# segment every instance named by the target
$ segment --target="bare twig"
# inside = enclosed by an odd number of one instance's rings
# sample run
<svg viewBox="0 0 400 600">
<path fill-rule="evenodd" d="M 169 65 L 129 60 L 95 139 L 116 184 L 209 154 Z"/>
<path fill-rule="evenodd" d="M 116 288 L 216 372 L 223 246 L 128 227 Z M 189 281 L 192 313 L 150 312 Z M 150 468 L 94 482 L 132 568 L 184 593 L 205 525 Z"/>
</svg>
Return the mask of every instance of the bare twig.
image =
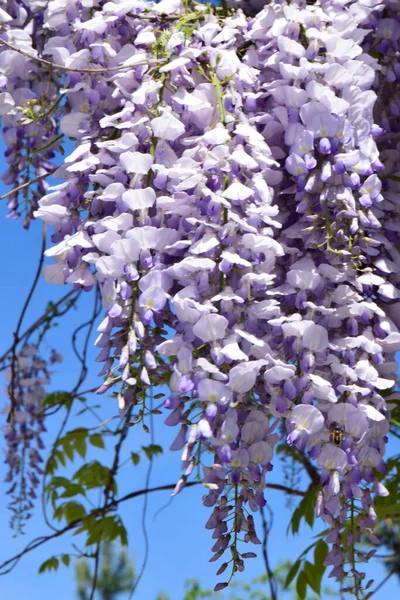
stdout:
<svg viewBox="0 0 400 600">
<path fill-rule="evenodd" d="M 69 419 L 72 409 L 74 400 L 77 396 L 79 388 L 85 379 L 87 373 L 86 358 L 91 334 L 93 329 L 94 323 L 99 313 L 100 309 L 98 305 L 99 301 L 99 297 L 98 290 L 96 290 L 95 300 L 92 315 L 90 319 L 76 330 L 73 335 L 73 344 L 74 350 L 78 359 L 81 363 L 81 368 L 79 376 L 74 388 L 69 396 L 69 403 L 65 415 L 51 449 L 48 461 L 52 459 L 57 448 L 57 446 Z M 80 355 L 76 348 L 74 336 L 76 332 L 88 325 L 88 330 L 86 334 L 82 355 Z M 46 475 L 46 471 L 44 472 L 42 483 L 42 511 L 45 522 L 53 531 L 58 531 L 50 522 L 47 515 L 45 501 Z"/>
<path fill-rule="evenodd" d="M 104 501 L 101 515 L 104 516 L 108 510 L 109 505 L 113 498 L 114 494 L 113 489 L 116 475 L 118 471 L 120 463 L 120 455 L 123 444 L 126 439 L 129 430 L 127 426 L 130 420 L 133 407 L 131 403 L 126 413 L 122 424 L 119 430 L 120 437 L 115 447 L 114 460 L 109 475 L 108 482 L 104 490 Z M 99 563 L 101 543 L 101 538 L 96 546 L 94 572 L 89 600 L 94 600 L 94 596 L 96 591 L 98 578 Z M 146 480 L 146 488 L 148 487 L 148 483 Z"/>
<path fill-rule="evenodd" d="M 52 175 L 58 168 L 58 167 L 43 175 L 41 175 L 15 188 L 0 196 L 0 201 L 8 197 L 14 193 L 16 193 Z"/>
<path fill-rule="evenodd" d="M 98 286 L 96 290 L 94 306 L 92 315 L 90 319 L 74 331 L 72 338 L 72 343 L 73 349 L 81 365 L 81 371 L 77 382 L 71 393 L 71 398 L 75 397 L 80 387 L 86 378 L 87 372 L 86 360 L 90 339 L 95 322 L 100 313 L 101 309 L 100 294 Z M 79 331 L 85 327 L 89 327 L 85 339 L 82 354 L 79 353 L 76 346 L 76 336 Z"/>
<path fill-rule="evenodd" d="M 113 509 L 120 504 L 127 501 L 153 492 L 162 491 L 166 491 L 175 489 L 177 483 L 173 483 L 151 488 L 146 488 L 128 493 L 120 498 L 111 500 L 108 505 L 94 509 L 87 515 L 69 522 L 65 527 L 49 535 L 36 538 L 29 543 L 21 552 L 0 564 L 0 575 L 4 575 L 10 572 L 18 563 L 22 557 L 48 542 L 59 537 L 72 530 L 77 528 L 86 518 L 102 516 L 105 510 L 109 510 Z M 267 484 L 267 488 L 280 490 L 299 495 L 304 495 L 305 493 L 298 490 L 293 490 L 277 484 Z M 201 485 L 200 481 L 185 482 L 185 488 Z"/>
<path fill-rule="evenodd" d="M 320 485 L 320 475 L 317 469 L 303 452 L 297 451 L 297 448 L 295 453 L 294 458 L 303 465 L 305 469 L 311 480 L 312 484 L 316 485 Z"/>
<path fill-rule="evenodd" d="M 163 491 L 172 490 L 176 487 L 176 483 L 159 486 L 154 488 L 138 490 L 125 495 L 119 499 L 112 500 L 107 506 L 94 509 L 84 517 L 78 518 L 70 522 L 63 528 L 51 534 L 34 539 L 20 552 L 0 565 L 0 575 L 4 575 L 10 572 L 16 565 L 23 556 L 31 552 L 37 548 L 52 540 L 57 538 L 81 525 L 85 518 L 101 516 L 105 510 L 114 509 L 116 505 L 131 499 L 147 494 L 158 491 Z M 195 481 L 186 483 L 186 487 L 191 487 L 199 484 L 200 482 Z"/>
<path fill-rule="evenodd" d="M 134 68 L 138 66 L 148 66 L 150 61 L 146 60 L 142 62 L 133 63 L 129 65 L 120 65 L 112 67 L 96 68 L 74 68 L 52 62 L 41 57 L 32 55 L 27 52 L 16 47 L 2 38 L 0 38 L 0 43 L 12 50 L 32 60 L 48 66 L 55 69 L 60 69 L 68 72 L 83 73 L 93 74 L 100 73 L 114 72 L 127 69 L 126 70 Z"/>
<path fill-rule="evenodd" d="M 46 224 L 43 224 L 42 235 L 42 240 L 38 265 L 33 282 L 30 289 L 20 314 L 14 334 L 14 342 L 12 347 L 11 370 L 11 379 L 9 387 L 9 394 L 11 405 L 7 418 L 8 423 L 12 422 L 16 406 L 15 391 L 17 359 L 17 347 L 21 326 L 40 277 L 44 260 L 44 253 L 46 246 L 46 242 L 47 228 Z"/>
<path fill-rule="evenodd" d="M 260 511 L 263 531 L 262 548 L 262 552 L 270 589 L 271 600 L 278 600 L 277 591 L 277 583 L 273 572 L 270 566 L 267 547 L 268 543 L 268 537 L 272 527 L 273 519 L 273 515 L 270 509 L 268 509 L 270 514 L 270 524 L 268 524 L 265 514 L 265 508 L 260 506 Z"/>
<path fill-rule="evenodd" d="M 94 572 L 93 574 L 91 591 L 90 595 L 89 600 L 94 600 L 94 595 L 96 591 L 97 585 L 99 568 L 100 564 L 100 557 L 101 541 L 102 540 L 98 541 L 96 545 L 95 556 Z"/>
<path fill-rule="evenodd" d="M 286 493 L 291 495 L 304 496 L 306 495 L 309 490 L 304 491 L 290 488 L 286 486 L 278 484 L 272 484 L 266 484 L 267 488 L 285 492 Z"/>
<path fill-rule="evenodd" d="M 149 554 L 149 539 L 146 525 L 146 521 L 148 504 L 148 495 L 145 495 L 144 500 L 142 512 L 142 529 L 145 545 L 144 556 L 140 571 L 137 577 L 134 582 L 129 598 L 132 598 L 142 578 L 146 568 L 148 560 Z M 150 483 L 150 480 L 153 467 L 153 458 L 151 455 L 150 458 L 146 476 L 145 486 L 148 487 Z M 154 444 L 154 437 L 153 416 L 150 411 L 150 428 L 151 444 Z M 153 393 L 151 388 L 151 397 Z M 153 399 L 150 399 L 151 404 Z"/>
<path fill-rule="evenodd" d="M 6 350 L 0 358 L 0 363 L 4 361 L 10 352 L 12 352 L 14 347 L 31 334 L 41 325 L 49 319 L 51 314 L 51 318 L 61 316 L 61 314 L 56 312 L 56 309 L 70 298 L 71 296 L 76 295 L 75 301 L 80 293 L 74 290 L 70 290 L 69 292 L 62 297 L 59 301 L 52 305 L 51 310 L 46 310 L 46 312 L 40 317 L 22 334 L 15 337 L 14 333 L 14 341 L 12 345 Z"/>
</svg>

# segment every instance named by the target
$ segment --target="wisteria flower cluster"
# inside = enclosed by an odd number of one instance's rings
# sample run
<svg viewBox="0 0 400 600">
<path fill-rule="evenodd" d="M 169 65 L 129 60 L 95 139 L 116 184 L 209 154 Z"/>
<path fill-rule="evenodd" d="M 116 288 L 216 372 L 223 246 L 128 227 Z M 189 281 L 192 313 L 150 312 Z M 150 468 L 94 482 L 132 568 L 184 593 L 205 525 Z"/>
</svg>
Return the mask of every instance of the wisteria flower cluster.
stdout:
<svg viewBox="0 0 400 600">
<path fill-rule="evenodd" d="M 17 530 L 21 528 L 23 523 L 28 517 L 34 505 L 41 476 L 43 475 L 41 451 L 44 447 L 42 435 L 46 430 L 44 419 L 42 402 L 46 395 L 45 386 L 49 385 L 51 373 L 49 369 L 50 365 L 61 361 L 61 356 L 53 350 L 48 362 L 39 355 L 37 346 L 33 344 L 25 344 L 17 356 L 13 357 L 10 370 L 5 373 L 8 382 L 7 393 L 11 401 L 11 411 L 9 406 L 4 407 L 7 414 L 7 424 L 2 428 L 7 445 L 5 463 L 9 467 L 4 481 L 12 486 L 6 491 L 11 497 L 9 507 L 12 512 L 11 526 Z"/>
<path fill-rule="evenodd" d="M 148 388 L 169 383 L 166 425 L 180 427 L 171 449 L 183 451 L 183 475 L 175 491 L 179 492 L 198 464 L 204 466 L 205 506 L 215 507 L 206 527 L 213 530 L 215 560 L 229 548 L 231 557 L 220 569 L 242 570 L 245 556 L 238 551 L 238 536 L 242 531 L 245 541 L 259 543 L 251 513 L 265 504 L 264 491 L 276 443 L 284 438 L 321 468 L 321 485 L 316 511 L 329 525 L 331 575 L 341 580 L 351 573 L 356 588 L 364 576 L 354 568 L 354 546 L 361 532 L 347 525 L 357 514 L 360 528 L 371 533 L 377 519 L 372 496 L 388 494 L 381 482 L 391 406 L 386 400 L 395 382 L 395 352 L 400 349 L 399 290 L 399 99 L 398 91 L 400 22 L 395 2 L 372 0 L 272 0 L 254 17 L 239 9 L 228 13 L 192 2 L 164 0 L 157 4 L 137 0 L 29 2 L 8 1 L 0 11 L 3 26 L 0 68 L 3 91 L 0 100 L 4 131 L 14 169 L 50 169 L 55 145 L 39 152 L 36 147 L 62 134 L 74 140 L 74 148 L 54 175 L 62 181 L 41 198 L 33 215 L 54 227 L 53 245 L 45 254 L 54 261 L 43 269 L 46 280 L 88 290 L 99 285 L 106 313 L 96 343 L 105 380 L 98 393 L 117 389 L 120 410 L 137 406 L 137 421 L 146 421 Z M 37 161 L 30 161 L 30 139 Z M 12 61 L 24 67 L 4 68 Z"/>
</svg>

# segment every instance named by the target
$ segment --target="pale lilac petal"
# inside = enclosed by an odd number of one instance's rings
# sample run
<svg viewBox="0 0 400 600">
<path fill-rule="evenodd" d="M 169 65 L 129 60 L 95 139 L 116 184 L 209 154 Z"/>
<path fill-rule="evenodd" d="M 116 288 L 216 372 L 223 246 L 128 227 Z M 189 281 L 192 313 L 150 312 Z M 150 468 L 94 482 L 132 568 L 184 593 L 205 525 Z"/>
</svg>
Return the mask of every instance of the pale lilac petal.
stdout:
<svg viewBox="0 0 400 600">
<path fill-rule="evenodd" d="M 210 314 L 201 317 L 193 327 L 193 333 L 204 342 L 209 342 L 224 339 L 226 329 L 228 325 L 228 320 L 221 315 L 214 314 Z"/>
</svg>

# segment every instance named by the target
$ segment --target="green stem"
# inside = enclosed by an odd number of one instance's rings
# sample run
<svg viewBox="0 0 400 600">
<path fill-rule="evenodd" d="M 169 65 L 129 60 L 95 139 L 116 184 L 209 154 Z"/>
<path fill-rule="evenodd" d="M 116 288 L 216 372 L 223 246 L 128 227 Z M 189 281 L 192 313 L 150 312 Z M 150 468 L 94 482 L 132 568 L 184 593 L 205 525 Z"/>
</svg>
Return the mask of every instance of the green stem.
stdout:
<svg viewBox="0 0 400 600">
<path fill-rule="evenodd" d="M 356 574 L 355 555 L 354 542 L 355 544 L 355 533 L 354 510 L 354 500 L 351 500 L 351 521 L 352 541 L 351 552 L 352 564 L 352 568 L 354 580 L 354 586 L 355 584 L 354 592 L 356 599 L 359 600 L 359 581 Z"/>
<path fill-rule="evenodd" d="M 220 111 L 221 122 L 222 122 L 225 127 L 226 124 L 226 115 L 225 110 L 223 104 L 223 96 L 222 91 L 221 84 L 215 72 L 212 75 L 212 82 L 216 90 L 217 97 L 217 101 Z"/>
<path fill-rule="evenodd" d="M 237 527 L 237 513 L 236 509 L 238 498 L 238 486 L 239 485 L 235 484 L 235 488 L 234 511 L 234 521 L 233 528 L 234 538 L 232 546 L 232 563 L 233 563 L 231 575 L 228 584 L 231 581 L 236 571 L 237 547 L 238 536 Z"/>
<path fill-rule="evenodd" d="M 59 134 L 58 136 L 54 138 L 45 145 L 39 148 L 32 151 L 33 156 L 34 155 L 46 150 L 49 148 L 58 141 L 63 138 L 63 134 Z"/>
<path fill-rule="evenodd" d="M 159 109 L 162 103 L 164 91 L 166 86 L 167 80 L 167 74 L 162 72 L 161 79 L 161 86 L 159 91 L 159 95 L 157 103 L 155 107 L 155 117 L 159 117 Z M 151 156 L 155 156 L 156 143 L 156 139 L 153 133 L 151 139 L 149 153 L 150 151 Z M 152 174 L 151 168 L 147 174 L 146 181 L 146 185 L 149 186 L 151 182 Z"/>
<path fill-rule="evenodd" d="M 46 112 L 39 115 L 37 116 L 38 120 L 44 119 L 45 118 L 53 113 L 59 105 L 63 99 L 65 94 L 61 94 L 54 103 L 50 107 Z"/>
</svg>

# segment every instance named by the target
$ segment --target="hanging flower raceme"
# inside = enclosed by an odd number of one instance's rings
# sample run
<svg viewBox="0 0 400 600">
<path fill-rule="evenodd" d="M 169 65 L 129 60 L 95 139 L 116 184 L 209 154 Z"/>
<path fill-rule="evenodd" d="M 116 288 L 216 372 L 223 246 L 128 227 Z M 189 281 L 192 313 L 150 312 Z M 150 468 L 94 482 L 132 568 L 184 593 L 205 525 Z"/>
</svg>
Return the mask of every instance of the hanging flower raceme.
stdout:
<svg viewBox="0 0 400 600">
<path fill-rule="evenodd" d="M 43 26 L 43 5 L 39 2 L 30 2 L 28 11 L 25 4 L 12 0 L 2 3 L 0 19 L 3 41 L 0 45 L 0 115 L 3 127 L 3 139 L 7 147 L 5 156 L 8 167 L 2 176 L 3 183 L 15 189 L 8 197 L 9 217 L 16 218 L 22 215 L 24 228 L 28 228 L 39 200 L 49 187 L 46 178 L 55 168 L 55 153 L 59 149 L 60 133 L 58 123 L 64 96 L 60 92 L 62 81 L 51 68 L 30 59 L 46 52 L 45 47 L 47 33 Z"/>
<path fill-rule="evenodd" d="M 320 467 L 322 488 L 316 510 L 330 526 L 332 576 L 342 579 L 349 574 L 361 585 L 350 550 L 359 535 L 349 525 L 356 511 L 364 528 L 371 529 L 375 520 L 372 493 L 385 493 L 380 484 L 391 405 L 384 400 L 394 384 L 395 353 L 400 347 L 400 336 L 395 314 L 398 296 L 397 257 L 398 235 L 396 155 L 378 143 L 389 123 L 395 133 L 397 99 L 390 102 L 390 118 L 376 100 L 398 68 L 367 54 L 390 37 L 390 51 L 397 56 L 397 19 L 382 15 L 382 7 L 365 1 L 271 2 L 253 18 L 239 10 L 225 16 L 197 3 L 188 13 L 180 1 L 166 0 L 156 4 L 113 2 L 87 7 L 70 2 L 67 22 L 57 1 L 47 3 L 40 32 L 43 52 L 62 67 L 61 132 L 75 141 L 75 148 L 55 174 L 64 181 L 42 198 L 35 216 L 54 226 L 53 246 L 45 253 L 54 260 L 43 270 L 46 280 L 89 290 L 99 284 L 106 313 L 96 342 L 104 378 L 100 393 L 118 386 L 119 409 L 137 404 L 136 420 L 144 423 L 149 410 L 146 401 L 149 387 L 169 383 L 166 425 L 180 427 L 171 449 L 183 451 L 183 475 L 175 491 L 180 491 L 196 465 L 204 466 L 205 504 L 215 509 L 206 527 L 213 529 L 215 560 L 229 548 L 234 559 L 219 569 L 243 570 L 243 556 L 237 548 L 238 533 L 243 531 L 245 541 L 259 542 L 245 504 L 255 513 L 265 502 L 266 475 L 272 468 L 273 448 L 282 437 Z M 49 67 L 26 59 L 33 74 Z M 30 49 L 37 33 L 24 31 Z M 5 108 L 5 118 L 13 118 L 13 108 Z M 389 172 L 390 185 L 381 178 Z"/>
<path fill-rule="evenodd" d="M 61 361 L 61 357 L 53 350 L 49 362 L 41 358 L 35 345 L 31 344 L 25 344 L 17 355 L 11 359 L 10 370 L 4 372 L 9 383 L 7 389 L 8 402 L 3 411 L 8 415 L 7 423 L 3 428 L 4 435 L 7 445 L 5 462 L 8 470 L 4 481 L 12 486 L 6 491 L 11 497 L 9 507 L 12 512 L 11 525 L 16 530 L 22 530 L 24 520 L 30 517 L 36 497 L 36 491 L 43 473 L 42 467 L 43 459 L 40 451 L 44 449 L 42 434 L 46 431 L 43 412 L 44 408 L 42 402 L 46 395 L 45 386 L 49 384 L 50 378 L 49 364 Z"/>
</svg>

